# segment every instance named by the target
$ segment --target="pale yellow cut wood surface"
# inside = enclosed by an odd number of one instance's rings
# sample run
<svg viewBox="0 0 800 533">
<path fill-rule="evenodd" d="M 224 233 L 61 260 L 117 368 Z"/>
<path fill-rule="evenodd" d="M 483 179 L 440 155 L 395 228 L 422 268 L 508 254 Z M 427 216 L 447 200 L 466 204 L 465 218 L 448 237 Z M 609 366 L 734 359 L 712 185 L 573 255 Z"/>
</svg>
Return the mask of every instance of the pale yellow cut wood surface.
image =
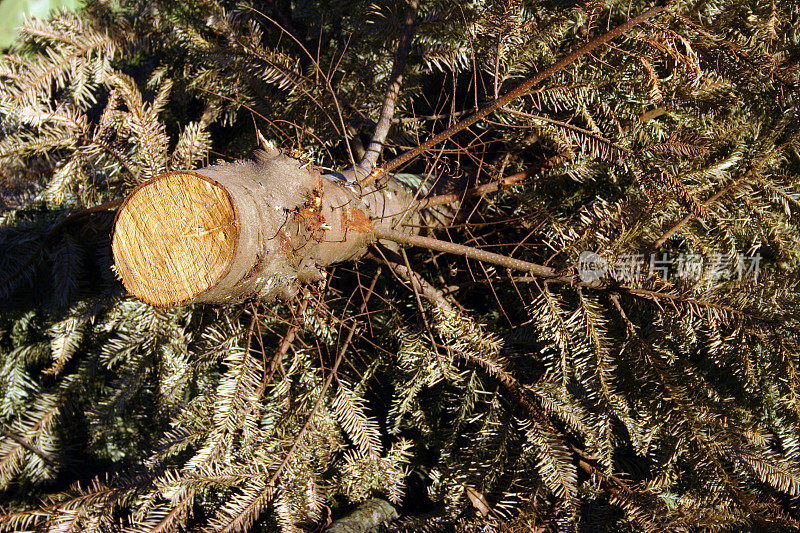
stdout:
<svg viewBox="0 0 800 533">
<path fill-rule="evenodd" d="M 219 185 L 187 172 L 172 172 L 159 177 L 143 185 L 131 196 L 118 214 L 112 246 L 116 271 L 128 291 L 146 303 L 164 307 L 187 301 L 210 288 L 225 274 L 233 257 L 237 238 L 234 208 L 226 191 Z"/>
</svg>

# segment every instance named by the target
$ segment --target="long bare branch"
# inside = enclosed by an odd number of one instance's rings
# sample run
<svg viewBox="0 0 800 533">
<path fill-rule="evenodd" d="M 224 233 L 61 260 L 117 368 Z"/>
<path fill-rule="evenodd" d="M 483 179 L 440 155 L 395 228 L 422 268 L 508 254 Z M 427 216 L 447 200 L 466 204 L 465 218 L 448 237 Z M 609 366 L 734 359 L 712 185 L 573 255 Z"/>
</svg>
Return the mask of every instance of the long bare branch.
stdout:
<svg viewBox="0 0 800 533">
<path fill-rule="evenodd" d="M 686 304 L 721 311 L 742 317 L 755 318 L 745 311 L 711 302 L 655 290 L 632 287 L 602 278 L 590 281 L 583 281 L 574 268 L 561 270 L 472 247 L 423 236 L 406 234 L 396 230 L 374 229 L 375 239 L 383 239 L 409 246 L 414 246 L 461 256 L 514 270 L 525 271 L 548 282 L 568 283 L 574 286 L 629 295 L 636 298 L 653 301 L 664 300 L 674 304 Z M 423 292 L 426 297 L 431 298 Z"/>
<path fill-rule="evenodd" d="M 541 265 L 476 248 L 455 243 L 417 235 L 411 235 L 395 230 L 375 228 L 374 233 L 375 239 L 383 239 L 406 245 L 416 246 L 461 256 L 493 264 L 515 270 L 527 271 L 534 275 L 545 278 L 561 278 L 563 274 L 551 267 Z"/>
<path fill-rule="evenodd" d="M 410 0 L 406 10 L 404 24 L 396 52 L 393 66 L 384 98 L 379 119 L 364 155 L 358 165 L 360 172 L 364 175 L 369 174 L 373 169 L 381 153 L 393 119 L 396 104 L 403 78 L 403 73 L 409 52 L 419 4 L 418 0 Z"/>
</svg>

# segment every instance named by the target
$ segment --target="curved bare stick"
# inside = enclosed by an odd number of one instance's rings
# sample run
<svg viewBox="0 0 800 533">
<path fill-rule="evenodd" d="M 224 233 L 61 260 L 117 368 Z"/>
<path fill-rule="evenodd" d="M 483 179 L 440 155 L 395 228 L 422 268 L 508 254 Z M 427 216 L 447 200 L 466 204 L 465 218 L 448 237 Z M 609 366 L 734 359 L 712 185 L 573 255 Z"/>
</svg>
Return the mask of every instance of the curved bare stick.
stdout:
<svg viewBox="0 0 800 533">
<path fill-rule="evenodd" d="M 459 202 L 468 197 L 489 194 L 522 182 L 526 178 L 533 176 L 536 172 L 528 171 L 520 172 L 493 182 L 477 186 L 454 193 L 444 194 L 421 199 L 415 209 L 425 209 L 437 206 Z"/>
</svg>

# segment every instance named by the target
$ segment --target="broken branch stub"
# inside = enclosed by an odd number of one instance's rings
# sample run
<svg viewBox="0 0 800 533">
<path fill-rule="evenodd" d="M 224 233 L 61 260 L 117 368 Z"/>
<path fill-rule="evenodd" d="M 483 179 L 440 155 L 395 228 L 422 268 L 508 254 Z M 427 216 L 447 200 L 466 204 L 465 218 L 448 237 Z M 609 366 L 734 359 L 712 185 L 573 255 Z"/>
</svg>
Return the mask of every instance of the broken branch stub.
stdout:
<svg viewBox="0 0 800 533">
<path fill-rule="evenodd" d="M 324 175 L 277 150 L 258 151 L 250 159 L 207 167 L 194 171 L 169 172 L 140 185 L 126 198 L 117 215 L 112 245 L 116 273 L 130 293 L 146 303 L 161 307 L 170 307 L 199 302 L 230 303 L 253 297 L 268 299 L 293 296 L 303 283 L 322 279 L 324 268 L 334 263 L 359 258 L 373 240 L 373 228 L 394 228 L 412 201 L 412 193 L 394 182 L 379 188 L 365 188 L 360 193 L 343 180 L 331 175 Z"/>
</svg>

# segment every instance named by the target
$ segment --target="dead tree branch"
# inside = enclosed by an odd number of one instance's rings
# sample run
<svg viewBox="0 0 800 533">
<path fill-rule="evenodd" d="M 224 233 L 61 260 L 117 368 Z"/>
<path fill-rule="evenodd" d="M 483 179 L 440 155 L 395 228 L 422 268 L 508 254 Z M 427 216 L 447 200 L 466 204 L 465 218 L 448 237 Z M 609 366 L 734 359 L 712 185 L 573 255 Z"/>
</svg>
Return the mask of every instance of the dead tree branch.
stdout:
<svg viewBox="0 0 800 533">
<path fill-rule="evenodd" d="M 521 182 L 525 179 L 534 175 L 534 172 L 527 171 L 525 172 L 520 172 L 494 182 L 473 187 L 459 192 L 434 196 L 420 200 L 416 208 L 419 209 L 425 209 L 441 205 L 455 203 L 463 200 L 468 197 L 477 196 L 493 193 Z"/>
<path fill-rule="evenodd" d="M 637 298 L 652 301 L 664 300 L 674 304 L 686 304 L 724 312 L 742 317 L 755 318 L 743 310 L 710 302 L 655 290 L 637 288 L 628 286 L 603 278 L 590 281 L 583 281 L 573 267 L 561 270 L 472 247 L 422 236 L 405 234 L 395 230 L 376 228 L 374 232 L 375 239 L 383 239 L 409 246 L 414 246 L 456 255 L 504 267 L 508 269 L 525 271 L 548 282 L 568 283 L 573 286 L 624 294 Z M 444 301 L 442 293 L 437 290 L 429 296 L 424 289 L 420 291 L 426 298 Z"/>
<path fill-rule="evenodd" d="M 373 233 L 377 239 L 384 239 L 405 245 L 416 246 L 461 256 L 501 266 L 509 269 L 526 271 L 543 278 L 559 278 L 564 276 L 554 268 L 540 265 L 472 247 L 422 236 L 406 234 L 395 230 L 380 228 L 376 228 Z"/>
<path fill-rule="evenodd" d="M 419 4 L 418 0 L 410 0 L 406 10 L 404 23 L 397 49 L 393 66 L 381 110 L 379 119 L 364 155 L 358 165 L 358 170 L 364 175 L 369 174 L 373 169 L 381 153 L 393 119 L 396 104 L 403 78 L 403 73 L 409 52 Z"/>
</svg>

